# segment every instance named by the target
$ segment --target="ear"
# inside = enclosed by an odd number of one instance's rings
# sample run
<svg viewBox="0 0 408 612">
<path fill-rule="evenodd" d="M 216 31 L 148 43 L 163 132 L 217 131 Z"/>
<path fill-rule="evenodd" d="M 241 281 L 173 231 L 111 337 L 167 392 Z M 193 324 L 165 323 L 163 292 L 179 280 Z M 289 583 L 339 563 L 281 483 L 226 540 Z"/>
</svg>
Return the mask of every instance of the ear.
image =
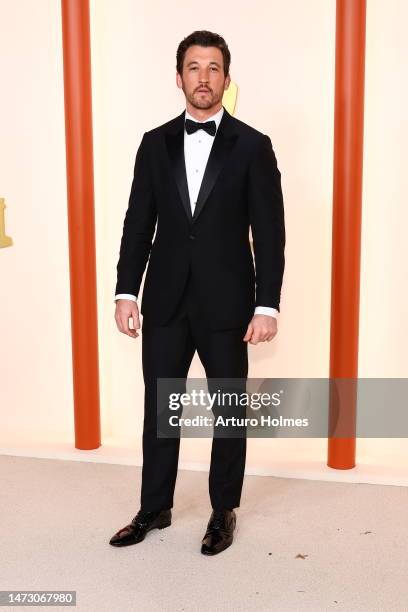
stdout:
<svg viewBox="0 0 408 612">
<path fill-rule="evenodd" d="M 177 87 L 181 89 L 182 87 L 182 79 L 179 73 L 177 71 L 176 73 L 176 79 Z"/>
<path fill-rule="evenodd" d="M 228 74 L 225 80 L 224 90 L 227 90 L 230 84 L 231 80 L 231 78 L 229 74 Z"/>
</svg>

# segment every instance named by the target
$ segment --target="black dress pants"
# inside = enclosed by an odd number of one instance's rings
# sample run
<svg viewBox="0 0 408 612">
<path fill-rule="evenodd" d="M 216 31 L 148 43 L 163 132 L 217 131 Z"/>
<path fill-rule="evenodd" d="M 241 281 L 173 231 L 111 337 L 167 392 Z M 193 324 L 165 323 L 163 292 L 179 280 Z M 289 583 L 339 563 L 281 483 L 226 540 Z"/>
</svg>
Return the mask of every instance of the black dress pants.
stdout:
<svg viewBox="0 0 408 612">
<path fill-rule="evenodd" d="M 200 313 L 200 304 L 195 295 L 193 280 L 191 274 L 180 302 L 170 322 L 164 326 L 158 326 L 149 322 L 148 315 L 144 314 L 142 328 L 142 356 L 145 393 L 143 439 L 143 459 L 141 497 L 141 509 L 145 511 L 156 511 L 172 508 L 178 465 L 180 437 L 165 438 L 157 436 L 157 378 L 186 378 L 196 350 L 203 365 L 207 378 L 235 378 L 246 379 L 248 374 L 248 364 L 247 343 L 243 341 L 247 327 L 234 328 L 214 331 L 206 328 Z M 246 453 L 246 436 L 238 437 L 223 437 L 213 436 L 209 477 L 209 492 L 212 509 L 218 510 L 239 507 L 244 474 Z"/>
</svg>

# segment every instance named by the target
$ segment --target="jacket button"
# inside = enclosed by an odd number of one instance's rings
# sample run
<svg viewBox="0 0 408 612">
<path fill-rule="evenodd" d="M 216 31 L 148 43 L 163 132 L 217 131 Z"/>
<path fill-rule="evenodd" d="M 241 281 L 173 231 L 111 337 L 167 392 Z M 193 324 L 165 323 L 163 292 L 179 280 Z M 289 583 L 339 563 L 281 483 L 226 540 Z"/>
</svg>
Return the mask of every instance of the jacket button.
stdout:
<svg viewBox="0 0 408 612">
<path fill-rule="evenodd" d="M 194 240 L 196 237 L 194 234 L 190 234 L 189 236 L 190 240 Z"/>
</svg>

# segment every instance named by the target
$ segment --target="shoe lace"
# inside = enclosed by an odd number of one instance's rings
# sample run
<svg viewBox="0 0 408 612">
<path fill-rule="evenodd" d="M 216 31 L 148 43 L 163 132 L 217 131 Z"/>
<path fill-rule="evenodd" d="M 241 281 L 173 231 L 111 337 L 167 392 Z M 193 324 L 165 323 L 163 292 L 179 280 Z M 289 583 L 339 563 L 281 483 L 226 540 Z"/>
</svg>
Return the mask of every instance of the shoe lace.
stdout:
<svg viewBox="0 0 408 612">
<path fill-rule="evenodd" d="M 140 510 L 139 510 L 135 517 L 132 520 L 132 524 L 143 524 L 147 522 L 150 517 L 155 513 L 151 512 L 148 512 Z"/>
<path fill-rule="evenodd" d="M 213 528 L 217 529 L 221 528 L 224 522 L 225 518 L 224 512 L 222 511 L 214 511 L 211 523 Z"/>
</svg>

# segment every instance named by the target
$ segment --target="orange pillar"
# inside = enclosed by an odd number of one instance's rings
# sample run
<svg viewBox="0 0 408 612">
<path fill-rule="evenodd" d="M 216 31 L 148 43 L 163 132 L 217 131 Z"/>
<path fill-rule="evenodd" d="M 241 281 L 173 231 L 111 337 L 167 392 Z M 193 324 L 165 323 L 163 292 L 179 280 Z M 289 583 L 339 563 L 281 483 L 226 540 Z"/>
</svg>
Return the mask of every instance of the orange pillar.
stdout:
<svg viewBox="0 0 408 612">
<path fill-rule="evenodd" d="M 328 438 L 328 466 L 339 469 L 349 469 L 355 467 L 356 380 L 358 376 L 358 354 L 360 275 L 361 213 L 363 158 L 364 96 L 366 6 L 366 0 L 337 0 L 336 11 L 336 55 L 335 78 L 334 146 L 332 252 L 331 321 L 330 360 L 330 379 L 344 379 L 338 389 L 333 381 L 330 409 L 331 421 L 335 416 L 340 427 L 337 431 L 346 431 L 345 438 L 338 435 Z"/>
<path fill-rule="evenodd" d="M 62 14 L 66 156 L 68 219 L 70 275 L 72 350 L 75 432 L 75 447 L 82 450 L 98 448 L 100 443 L 99 383 L 97 313 L 94 206 L 93 161 L 90 36 L 89 0 L 61 0 Z"/>
</svg>

